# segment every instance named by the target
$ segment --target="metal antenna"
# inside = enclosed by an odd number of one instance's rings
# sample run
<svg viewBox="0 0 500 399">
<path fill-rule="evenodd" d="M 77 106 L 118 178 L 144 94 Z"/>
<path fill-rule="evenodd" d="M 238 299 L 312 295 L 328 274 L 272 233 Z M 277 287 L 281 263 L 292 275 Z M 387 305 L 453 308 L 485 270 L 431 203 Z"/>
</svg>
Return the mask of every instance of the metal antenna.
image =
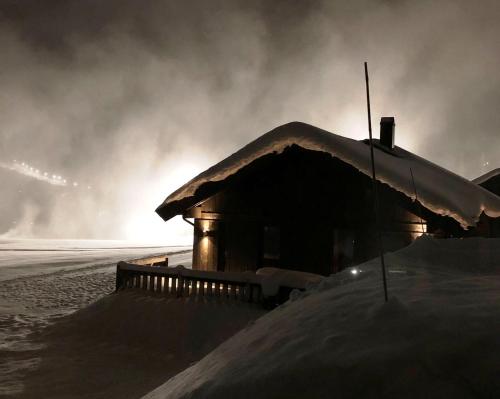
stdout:
<svg viewBox="0 0 500 399">
<path fill-rule="evenodd" d="M 367 62 L 364 62 L 366 89 L 367 100 L 368 120 L 369 137 L 371 158 L 372 176 L 373 188 L 374 208 L 374 212 L 376 220 L 376 226 L 378 243 L 380 255 L 382 274 L 383 279 L 384 297 L 386 303 L 388 300 L 388 295 L 386 275 L 384 255 L 380 222 L 378 188 L 376 178 L 375 162 L 374 158 L 373 141 L 372 135 L 371 114 L 370 101 L 369 86 L 368 69 Z"/>
<path fill-rule="evenodd" d="M 412 180 L 412 182 L 415 194 L 415 199 L 417 203 L 421 205 L 419 201 L 418 200 L 418 195 L 416 186 L 413 173 L 412 170 L 411 166 L 410 169 L 409 167 Z M 425 233 L 423 220 L 420 214 L 419 217 L 422 229 L 422 235 L 426 234 Z M 423 208 L 421 208 L 421 210 L 422 212 Z"/>
</svg>

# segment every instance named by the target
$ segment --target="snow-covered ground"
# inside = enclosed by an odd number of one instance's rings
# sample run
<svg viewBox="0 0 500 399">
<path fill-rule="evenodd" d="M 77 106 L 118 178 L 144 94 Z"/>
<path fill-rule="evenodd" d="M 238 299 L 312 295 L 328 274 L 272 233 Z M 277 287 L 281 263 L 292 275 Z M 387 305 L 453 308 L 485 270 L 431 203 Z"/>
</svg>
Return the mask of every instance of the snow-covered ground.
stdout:
<svg viewBox="0 0 500 399">
<path fill-rule="evenodd" d="M 24 312 L 10 320 L 2 319 L 0 329 L 9 326 L 13 338 L 12 321 L 19 323 L 19 337 L 23 337 L 22 327 L 39 332 L 28 339 L 15 339 L 0 349 L 0 396 L 25 387 L 25 392 L 12 397 L 23 399 L 44 397 L 78 399 L 161 398 L 225 398 L 436 397 L 499 397 L 500 386 L 500 239 L 461 239 L 439 240 L 423 237 L 407 248 L 386 256 L 390 302 L 384 304 L 378 259 L 312 284 L 305 293 L 294 291 L 289 302 L 268 313 L 254 306 L 204 298 L 168 298 L 141 291 L 127 291 L 107 296 L 41 330 L 32 326 L 51 320 L 37 314 L 36 305 L 29 314 L 22 294 L 8 306 L 24 306 Z M 93 291 L 110 292 L 98 287 L 105 267 L 87 266 L 74 271 L 64 270 L 1 281 L 1 288 L 8 286 L 10 292 L 39 292 L 51 315 L 59 309 L 72 306 L 80 295 L 73 295 L 70 290 L 79 289 L 78 279 L 94 285 Z M 112 291 L 114 268 L 107 267 Z M 85 279 L 73 277 L 91 271 Z"/>
<path fill-rule="evenodd" d="M 177 252 L 191 248 L 184 246 L 154 246 L 125 241 L 76 240 L 0 239 L 0 281 L 14 278 L 51 273 L 57 271 L 72 270 L 105 265 L 114 264 L 121 260 L 145 257 L 150 255 Z M 191 257 L 188 253 L 180 258 L 177 256 L 170 259 L 170 265 L 181 264 L 190 267 L 191 263 Z"/>
<path fill-rule="evenodd" d="M 409 247 L 387 256 L 389 296 L 389 303 L 384 303 L 378 260 L 374 260 L 326 279 L 305 293 L 294 292 L 289 302 L 260 318 L 221 345 L 204 358 L 150 393 L 143 399 L 206 398 L 358 398 L 362 397 L 407 398 L 500 397 L 500 240 L 479 238 L 439 240 L 423 237 Z"/>
<path fill-rule="evenodd" d="M 107 296 L 49 326 L 33 339 L 45 347 L 33 352 L 42 360 L 23 378 L 24 392 L 15 399 L 128 399 L 139 398 L 159 385 L 167 378 L 176 374 L 200 359 L 249 323 L 266 312 L 258 305 L 241 302 L 228 302 L 214 298 L 172 298 L 137 290 L 128 290 Z"/>
<path fill-rule="evenodd" d="M 41 240 L 0 240 L 0 396 L 15 393 L 22 388 L 21 380 L 26 372 L 37 366 L 38 360 L 35 353 L 40 347 L 27 339 L 28 334 L 39 331 L 54 320 L 81 308 L 114 290 L 115 269 L 117 261 L 159 254 L 170 253 L 169 260 L 171 265 L 181 264 L 191 267 L 191 247 L 172 247 L 150 246 L 120 241 Z"/>
</svg>

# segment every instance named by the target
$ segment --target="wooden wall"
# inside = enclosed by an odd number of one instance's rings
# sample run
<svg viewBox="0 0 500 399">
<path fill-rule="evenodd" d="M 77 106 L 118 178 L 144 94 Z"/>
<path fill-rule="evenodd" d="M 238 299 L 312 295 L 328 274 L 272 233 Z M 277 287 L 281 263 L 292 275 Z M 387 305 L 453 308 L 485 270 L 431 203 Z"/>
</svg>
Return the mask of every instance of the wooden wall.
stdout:
<svg viewBox="0 0 500 399">
<path fill-rule="evenodd" d="M 348 266 L 370 259 L 377 255 L 376 239 L 372 203 L 371 180 L 349 165 L 326 154 L 305 150 L 293 146 L 279 155 L 266 156 L 256 161 L 232 178 L 224 189 L 203 202 L 185 212 L 185 217 L 195 217 L 195 229 L 193 267 L 197 269 L 234 271 L 253 270 L 265 266 L 275 266 L 327 275 Z M 387 186 L 380 184 L 382 219 L 384 223 L 384 246 L 386 250 L 394 250 L 409 244 L 422 230 L 422 224 L 429 215 L 423 213 L 424 209 Z M 267 235 L 265 228 L 276 228 L 280 230 L 278 259 L 266 259 L 263 251 Z M 209 235 L 203 235 L 203 229 L 212 231 Z"/>
<path fill-rule="evenodd" d="M 219 234 L 222 229 L 220 227 L 221 222 L 210 220 L 195 219 L 193 250 L 193 268 L 199 270 L 218 270 L 219 258 L 222 254 L 220 252 L 221 240 L 223 239 Z"/>
</svg>

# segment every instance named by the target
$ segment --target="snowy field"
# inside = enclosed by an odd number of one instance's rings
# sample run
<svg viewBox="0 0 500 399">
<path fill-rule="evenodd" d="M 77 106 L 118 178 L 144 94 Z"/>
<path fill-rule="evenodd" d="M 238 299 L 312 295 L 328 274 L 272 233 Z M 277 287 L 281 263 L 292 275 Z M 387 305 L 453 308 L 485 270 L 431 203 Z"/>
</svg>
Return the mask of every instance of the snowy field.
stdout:
<svg viewBox="0 0 500 399">
<path fill-rule="evenodd" d="M 170 265 L 182 264 L 190 268 L 191 260 L 191 247 L 173 247 L 147 246 L 120 241 L 40 240 L 0 240 L 0 396 L 14 394 L 22 389 L 22 377 L 30 370 L 36 367 L 39 361 L 33 354 L 40 347 L 27 339 L 28 334 L 39 331 L 53 321 L 76 310 L 84 307 L 114 290 L 115 269 L 117 261 L 169 253 Z"/>
</svg>

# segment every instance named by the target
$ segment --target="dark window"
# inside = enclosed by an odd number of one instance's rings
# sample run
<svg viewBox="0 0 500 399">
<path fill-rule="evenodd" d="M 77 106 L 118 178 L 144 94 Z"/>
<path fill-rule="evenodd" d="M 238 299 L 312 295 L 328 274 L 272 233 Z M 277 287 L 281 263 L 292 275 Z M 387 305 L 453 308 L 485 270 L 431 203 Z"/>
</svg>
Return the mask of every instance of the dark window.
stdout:
<svg viewBox="0 0 500 399">
<path fill-rule="evenodd" d="M 263 260 L 279 260 L 280 256 L 280 230 L 278 226 L 264 226 L 263 237 Z"/>
</svg>

